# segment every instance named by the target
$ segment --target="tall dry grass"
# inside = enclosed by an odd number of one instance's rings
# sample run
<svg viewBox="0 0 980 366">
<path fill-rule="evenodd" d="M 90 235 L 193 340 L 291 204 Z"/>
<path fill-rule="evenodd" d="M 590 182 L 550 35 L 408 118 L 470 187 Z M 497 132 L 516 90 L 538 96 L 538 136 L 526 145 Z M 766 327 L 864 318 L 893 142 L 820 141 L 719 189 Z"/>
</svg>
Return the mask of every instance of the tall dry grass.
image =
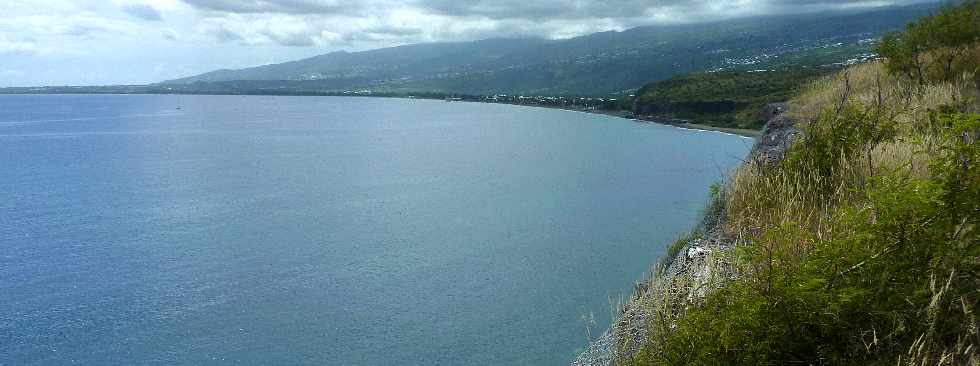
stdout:
<svg viewBox="0 0 980 366">
<path fill-rule="evenodd" d="M 919 179 L 930 178 L 930 162 L 945 148 L 955 143 L 941 133 L 942 126 L 937 126 L 932 116 L 937 111 L 952 105 L 963 111 L 978 111 L 977 98 L 980 93 L 977 75 L 968 72 L 950 82 L 937 82 L 921 85 L 889 75 L 880 61 L 856 66 L 814 82 L 791 102 L 790 113 L 805 134 L 811 124 L 822 123 L 828 111 L 837 110 L 838 114 L 846 105 L 858 105 L 884 123 L 894 124 L 896 133 L 883 141 L 869 142 L 849 155 L 841 154 L 831 177 L 822 175 L 804 165 L 795 165 L 787 168 L 748 164 L 737 170 L 729 180 L 724 196 L 725 222 L 724 229 L 729 235 L 754 238 L 765 238 L 765 230 L 789 225 L 801 228 L 815 238 L 830 237 L 847 231 L 848 227 L 835 227 L 840 221 L 830 216 L 844 207 L 874 210 L 870 195 L 874 176 L 883 174 Z M 926 333 L 910 347 L 908 354 L 897 359 L 899 364 L 980 364 L 976 340 L 966 335 L 977 330 L 962 330 L 954 345 L 940 339 L 938 335 Z M 944 284 L 933 277 L 930 287 L 934 297 L 927 314 L 943 298 L 945 289 L 949 289 L 953 274 L 949 274 Z M 795 245 L 795 248 L 780 248 L 785 252 L 796 253 L 801 262 L 808 249 L 806 240 L 786 240 L 781 245 Z M 960 298 L 965 316 L 974 319 L 974 323 L 963 327 L 978 327 L 970 302 Z M 926 341 L 946 345 L 943 349 L 923 348 Z M 832 190 L 821 189 L 829 182 L 836 186 Z M 750 272 L 764 270 L 750 266 L 743 270 Z M 772 243 L 756 242 L 763 247 Z"/>
<path fill-rule="evenodd" d="M 795 169 L 791 174 L 785 170 L 749 163 L 734 172 L 727 184 L 724 204 L 726 233 L 735 236 L 758 236 L 764 228 L 777 227 L 791 223 L 805 227 L 820 236 L 827 213 L 833 208 L 843 205 L 861 206 L 864 200 L 853 188 L 865 184 L 874 174 L 901 172 L 920 178 L 928 175 L 928 161 L 941 141 L 922 128 L 929 124 L 929 112 L 963 101 L 965 92 L 971 90 L 973 75 L 965 75 L 954 83 L 945 82 L 920 86 L 913 82 L 890 75 L 880 61 L 855 66 L 813 82 L 791 101 L 789 116 L 797 121 L 797 127 L 805 132 L 810 124 L 817 123 L 826 111 L 839 109 L 848 104 L 857 104 L 879 116 L 883 123 L 895 123 L 898 127 L 896 137 L 880 143 L 869 144 L 850 156 L 840 156 L 834 177 L 820 175 L 815 170 Z M 829 182 L 842 186 L 827 195 L 818 188 Z"/>
<path fill-rule="evenodd" d="M 916 82 L 890 75 L 882 62 L 876 61 L 851 67 L 836 74 L 827 76 L 815 81 L 804 87 L 800 95 L 791 101 L 789 115 L 803 126 L 817 121 L 823 112 L 829 109 L 838 108 L 843 103 L 855 103 L 881 111 L 883 118 L 893 120 L 902 126 L 911 127 L 928 119 L 929 111 L 933 111 L 942 106 L 956 104 L 965 100 L 964 93 L 969 93 L 976 88 L 970 88 L 974 83 L 972 73 L 964 74 L 952 82 L 943 82 L 920 85 Z"/>
</svg>

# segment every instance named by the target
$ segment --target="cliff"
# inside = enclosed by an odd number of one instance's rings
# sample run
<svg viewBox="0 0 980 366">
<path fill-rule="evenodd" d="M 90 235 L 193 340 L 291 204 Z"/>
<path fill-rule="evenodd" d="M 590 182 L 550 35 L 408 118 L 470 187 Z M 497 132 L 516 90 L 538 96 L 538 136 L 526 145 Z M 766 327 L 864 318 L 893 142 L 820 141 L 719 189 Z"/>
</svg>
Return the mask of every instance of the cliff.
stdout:
<svg viewBox="0 0 980 366">
<path fill-rule="evenodd" d="M 727 235 L 720 229 L 724 217 L 715 203 L 707 211 L 695 231 L 697 236 L 678 241 L 679 250 L 665 261 L 650 277 L 636 284 L 634 293 L 622 309 L 621 317 L 580 355 L 571 364 L 577 366 L 611 366 L 633 358 L 649 340 L 651 318 L 662 315 L 657 309 L 667 303 L 684 306 L 694 300 L 703 298 L 713 289 L 738 275 L 734 268 L 723 261 L 724 255 L 738 244 L 738 238 Z M 765 113 L 773 113 L 757 139 L 748 159 L 768 165 L 775 164 L 784 158 L 787 150 L 798 134 L 794 121 L 787 115 L 788 103 L 779 103 L 775 105 L 767 105 Z"/>
<path fill-rule="evenodd" d="M 635 294 L 611 329 L 575 362 L 581 365 L 847 364 L 870 365 L 980 365 L 980 170 L 980 40 L 980 1 L 967 1 L 910 24 L 905 31 L 886 35 L 877 50 L 886 59 L 854 65 L 807 84 L 768 122 L 749 159 L 722 185 L 712 188 L 713 199 L 698 230 L 671 246 L 666 261 L 654 269 L 651 278 L 637 285 Z"/>
<path fill-rule="evenodd" d="M 978 326 L 980 271 L 980 112 L 976 80 L 971 71 L 963 77 L 928 79 L 918 86 L 887 72 L 882 62 L 857 65 L 806 87 L 782 112 L 770 119 L 747 161 L 723 185 L 712 188 L 713 201 L 694 233 L 670 246 L 666 259 L 653 269 L 651 277 L 639 283 L 617 322 L 577 359 L 575 365 L 778 364 L 797 362 L 809 364 L 980 364 Z"/>
</svg>

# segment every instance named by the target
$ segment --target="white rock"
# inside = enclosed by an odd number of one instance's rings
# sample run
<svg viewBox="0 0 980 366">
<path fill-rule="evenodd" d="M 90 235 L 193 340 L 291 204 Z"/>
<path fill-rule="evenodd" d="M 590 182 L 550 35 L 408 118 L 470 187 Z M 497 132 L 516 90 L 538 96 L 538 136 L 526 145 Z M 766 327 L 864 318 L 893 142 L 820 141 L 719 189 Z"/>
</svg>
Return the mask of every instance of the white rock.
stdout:
<svg viewBox="0 0 980 366">
<path fill-rule="evenodd" d="M 708 254 L 709 250 L 702 247 L 692 247 L 688 249 L 687 254 L 688 259 L 702 258 L 706 256 Z"/>
</svg>

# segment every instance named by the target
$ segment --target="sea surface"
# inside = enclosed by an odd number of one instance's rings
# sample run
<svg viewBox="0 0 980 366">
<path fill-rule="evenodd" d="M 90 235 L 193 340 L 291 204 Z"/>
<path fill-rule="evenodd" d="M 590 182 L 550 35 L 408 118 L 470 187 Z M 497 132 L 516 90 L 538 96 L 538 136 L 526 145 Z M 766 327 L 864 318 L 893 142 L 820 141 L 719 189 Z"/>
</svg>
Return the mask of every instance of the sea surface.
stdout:
<svg viewBox="0 0 980 366">
<path fill-rule="evenodd" d="M 557 365 L 566 363 L 595 336 L 608 326 L 611 307 L 662 254 L 670 242 L 693 227 L 708 197 L 708 187 L 742 161 L 753 140 L 721 133 L 686 130 L 590 114 L 517 106 L 401 99 L 244 96 L 46 95 L 42 96 L 0 96 L 0 365 Z"/>
</svg>

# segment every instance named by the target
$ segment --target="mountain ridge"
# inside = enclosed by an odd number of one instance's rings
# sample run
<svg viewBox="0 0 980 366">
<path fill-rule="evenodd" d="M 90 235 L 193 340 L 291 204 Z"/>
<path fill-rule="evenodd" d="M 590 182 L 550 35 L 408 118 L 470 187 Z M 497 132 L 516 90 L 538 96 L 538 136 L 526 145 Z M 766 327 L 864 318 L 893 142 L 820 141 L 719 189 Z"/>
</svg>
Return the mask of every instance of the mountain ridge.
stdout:
<svg viewBox="0 0 980 366">
<path fill-rule="evenodd" d="M 811 64 L 843 62 L 871 51 L 865 42 L 889 30 L 898 29 L 910 20 L 934 11 L 939 5 L 934 2 L 907 6 L 875 8 L 869 10 L 745 18 L 711 23 L 638 27 L 620 31 L 600 32 L 567 39 L 555 40 L 536 38 L 499 38 L 474 41 L 414 44 L 356 52 L 337 51 L 294 61 L 233 70 L 223 69 L 185 78 L 165 81 L 158 85 L 182 85 L 198 83 L 224 83 L 240 81 L 324 81 L 330 91 L 365 89 L 402 92 L 425 91 L 472 94 L 516 93 L 563 94 L 596 94 L 625 93 L 649 82 L 691 72 L 730 70 L 736 71 L 780 66 L 780 56 L 793 55 L 814 58 L 805 62 Z"/>
</svg>

